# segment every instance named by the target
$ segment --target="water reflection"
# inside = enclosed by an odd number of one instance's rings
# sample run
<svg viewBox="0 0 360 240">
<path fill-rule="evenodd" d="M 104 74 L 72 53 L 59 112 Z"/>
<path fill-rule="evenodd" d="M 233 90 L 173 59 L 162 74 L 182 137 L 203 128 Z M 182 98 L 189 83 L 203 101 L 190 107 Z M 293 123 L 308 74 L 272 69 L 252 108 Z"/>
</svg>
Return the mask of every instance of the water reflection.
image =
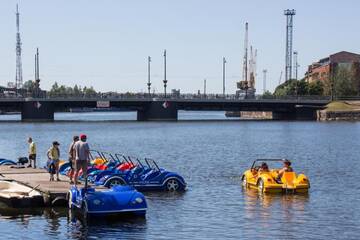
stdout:
<svg viewBox="0 0 360 240">
<path fill-rule="evenodd" d="M 146 218 L 142 217 L 134 217 L 124 216 L 108 218 L 85 218 L 80 212 L 67 209 L 68 208 L 36 208 L 30 209 L 0 208 L 0 219 L 14 220 L 23 229 L 30 229 L 35 220 L 40 218 L 45 220 L 46 224 L 42 224 L 41 229 L 34 229 L 31 237 L 37 238 L 37 236 L 34 232 L 43 230 L 39 234 L 46 236 L 59 236 L 65 234 L 68 239 L 87 239 L 89 236 L 98 238 L 110 236 L 116 238 L 134 239 L 145 238 L 146 234 Z"/>
<path fill-rule="evenodd" d="M 140 236 L 145 236 L 146 232 L 146 218 L 142 217 L 137 217 L 125 215 L 122 216 L 101 218 L 86 218 L 80 211 L 69 210 L 68 212 L 69 216 L 68 221 L 69 228 L 68 235 L 69 238 L 79 239 L 86 239 L 91 236 L 102 237 L 107 237 L 111 236 L 119 238 L 131 239 L 131 236 L 137 236 L 143 238 Z"/>
<path fill-rule="evenodd" d="M 43 214 L 44 209 L 40 208 L 29 208 L 19 209 L 4 207 L 0 207 L 0 218 L 3 219 L 22 219 L 27 218 L 30 216 L 42 216 Z"/>
<path fill-rule="evenodd" d="M 283 219 L 291 220 L 293 212 L 300 212 L 305 211 L 306 206 L 309 201 L 309 193 L 295 194 L 263 193 L 259 193 L 257 189 L 243 188 L 245 208 L 246 214 L 252 217 L 254 213 L 257 213 L 260 209 L 260 213 L 263 218 L 269 217 L 273 209 L 278 209 L 282 214 Z M 259 210 L 259 206 L 261 207 Z"/>
</svg>

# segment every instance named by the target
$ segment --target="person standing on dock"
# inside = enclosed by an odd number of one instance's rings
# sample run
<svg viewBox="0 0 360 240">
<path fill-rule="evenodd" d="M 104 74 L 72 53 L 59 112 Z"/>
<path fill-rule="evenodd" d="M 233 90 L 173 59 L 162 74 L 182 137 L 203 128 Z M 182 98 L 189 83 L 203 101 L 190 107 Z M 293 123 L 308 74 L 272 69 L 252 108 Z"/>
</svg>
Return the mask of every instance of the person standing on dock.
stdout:
<svg viewBox="0 0 360 240">
<path fill-rule="evenodd" d="M 28 167 L 32 167 L 32 162 L 34 162 L 33 167 L 34 168 L 36 168 L 36 145 L 32 138 L 33 137 L 29 137 L 28 139 L 29 149 L 28 153 L 29 163 Z"/>
<path fill-rule="evenodd" d="M 76 142 L 74 146 L 76 155 L 75 168 L 76 170 L 74 178 L 75 185 L 79 184 L 78 179 L 79 174 L 81 169 L 84 179 L 88 178 L 87 177 L 87 169 L 90 159 L 90 149 L 88 143 L 86 142 L 87 138 L 87 136 L 81 133 L 80 137 L 80 141 Z"/>
<path fill-rule="evenodd" d="M 76 152 L 74 147 L 76 142 L 80 141 L 79 140 L 79 136 L 74 136 L 73 138 L 73 142 L 71 144 L 69 148 L 69 162 L 71 170 L 70 171 L 70 184 L 72 184 L 74 183 L 73 180 L 75 170 Z"/>
<path fill-rule="evenodd" d="M 59 171 L 60 153 L 59 146 L 60 144 L 56 141 L 54 141 L 51 148 L 48 150 L 48 154 L 47 154 L 49 159 L 51 160 L 55 167 L 55 171 L 57 179 L 57 181 L 60 181 L 59 175 Z M 52 175 L 50 179 L 53 179 L 53 177 Z M 51 175 L 53 174 L 51 173 L 50 173 Z"/>
</svg>

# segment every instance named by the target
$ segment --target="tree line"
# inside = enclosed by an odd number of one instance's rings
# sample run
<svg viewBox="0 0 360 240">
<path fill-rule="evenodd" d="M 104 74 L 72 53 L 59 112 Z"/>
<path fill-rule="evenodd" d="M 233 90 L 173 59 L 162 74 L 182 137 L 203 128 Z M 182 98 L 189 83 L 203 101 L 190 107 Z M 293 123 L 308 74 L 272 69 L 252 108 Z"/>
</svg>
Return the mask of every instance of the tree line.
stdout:
<svg viewBox="0 0 360 240">
<path fill-rule="evenodd" d="M 62 85 L 59 86 L 57 82 L 55 82 L 48 93 L 48 96 L 53 97 L 60 97 L 64 96 L 77 97 L 96 97 L 98 94 L 92 86 L 88 87 L 84 86 L 84 87 L 79 86 L 75 84 L 74 87 L 73 87 Z"/>
<path fill-rule="evenodd" d="M 88 87 L 84 86 L 85 87 L 78 86 L 77 84 L 72 87 L 64 85 L 59 85 L 56 81 L 48 92 L 47 90 L 47 96 L 54 97 L 65 97 L 63 96 L 72 97 L 95 97 L 101 94 L 97 92 L 92 86 Z M 23 85 L 24 90 L 25 89 L 29 92 L 33 92 L 35 88 L 35 84 L 34 81 L 30 80 L 26 81 Z"/>
<path fill-rule="evenodd" d="M 293 95 L 303 96 L 306 95 L 329 96 L 339 97 L 352 96 L 360 96 L 360 63 L 354 63 L 350 65 L 339 65 L 335 67 L 333 73 L 326 79 L 322 81 L 316 80 L 318 81 L 308 82 L 305 79 L 299 80 L 292 79 L 284 83 L 277 86 L 273 94 L 266 92 L 263 97 L 269 97 L 274 96 L 279 97 Z"/>
</svg>

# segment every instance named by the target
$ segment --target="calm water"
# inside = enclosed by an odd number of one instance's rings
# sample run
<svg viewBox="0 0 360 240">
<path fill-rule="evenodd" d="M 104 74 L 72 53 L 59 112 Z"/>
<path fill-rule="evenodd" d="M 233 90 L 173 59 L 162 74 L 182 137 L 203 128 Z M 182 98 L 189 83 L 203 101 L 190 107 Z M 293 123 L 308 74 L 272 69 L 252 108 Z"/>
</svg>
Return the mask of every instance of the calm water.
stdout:
<svg viewBox="0 0 360 240">
<path fill-rule="evenodd" d="M 15 159 L 19 156 L 26 155 L 27 149 L 26 138 L 31 135 L 37 143 L 42 165 L 45 160 L 45 152 L 54 139 L 61 143 L 61 150 L 64 154 L 73 134 L 86 133 L 92 148 L 138 156 L 148 156 L 158 160 L 161 166 L 183 174 L 189 185 L 189 189 L 183 194 L 161 193 L 146 193 L 149 207 L 146 220 L 135 220 L 110 223 L 83 224 L 79 221 L 71 222 L 67 209 L 46 209 L 18 212 L 0 211 L 0 224 L 1 238 L 7 239 L 25 237 L 31 239 L 66 239 L 70 238 L 113 239 L 255 239 L 261 237 L 265 239 L 359 239 L 360 227 L 360 188 L 359 183 L 360 123 L 277 122 L 263 121 L 180 121 L 175 123 L 167 122 L 138 122 L 124 121 L 96 122 L 62 121 L 54 123 L 42 123 L 0 122 L 0 157 Z M 293 164 L 295 170 L 306 173 L 310 179 L 312 187 L 308 195 L 270 195 L 260 196 L 255 192 L 242 190 L 240 183 L 240 174 L 251 165 L 253 159 L 264 157 L 280 157 L 294 159 Z M 99 114 L 87 113 L 85 114 L 57 114 L 55 119 L 88 120 L 99 118 L 110 120 L 119 119 L 119 113 L 105 113 Z M 204 119 L 223 119 L 223 113 L 200 113 Z M 182 112 L 181 119 L 193 119 L 199 116 Z M 135 119 L 135 114 L 122 114 L 121 119 Z M 0 119 L 15 119 L 19 116 L 1 116 Z"/>
</svg>

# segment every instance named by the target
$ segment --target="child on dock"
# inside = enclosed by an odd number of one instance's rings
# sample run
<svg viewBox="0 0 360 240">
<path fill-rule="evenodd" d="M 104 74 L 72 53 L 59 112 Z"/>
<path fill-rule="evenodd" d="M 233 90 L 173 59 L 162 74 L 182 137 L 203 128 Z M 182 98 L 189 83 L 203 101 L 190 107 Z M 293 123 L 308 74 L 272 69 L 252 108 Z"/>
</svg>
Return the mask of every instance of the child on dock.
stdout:
<svg viewBox="0 0 360 240">
<path fill-rule="evenodd" d="M 60 144 L 56 141 L 54 141 L 51 148 L 48 150 L 47 155 L 49 160 L 48 161 L 48 168 L 50 175 L 50 181 L 54 181 L 54 174 L 56 174 L 57 178 L 57 179 L 55 180 L 60 181 L 59 174 L 59 165 L 60 153 L 59 146 Z"/>
</svg>

